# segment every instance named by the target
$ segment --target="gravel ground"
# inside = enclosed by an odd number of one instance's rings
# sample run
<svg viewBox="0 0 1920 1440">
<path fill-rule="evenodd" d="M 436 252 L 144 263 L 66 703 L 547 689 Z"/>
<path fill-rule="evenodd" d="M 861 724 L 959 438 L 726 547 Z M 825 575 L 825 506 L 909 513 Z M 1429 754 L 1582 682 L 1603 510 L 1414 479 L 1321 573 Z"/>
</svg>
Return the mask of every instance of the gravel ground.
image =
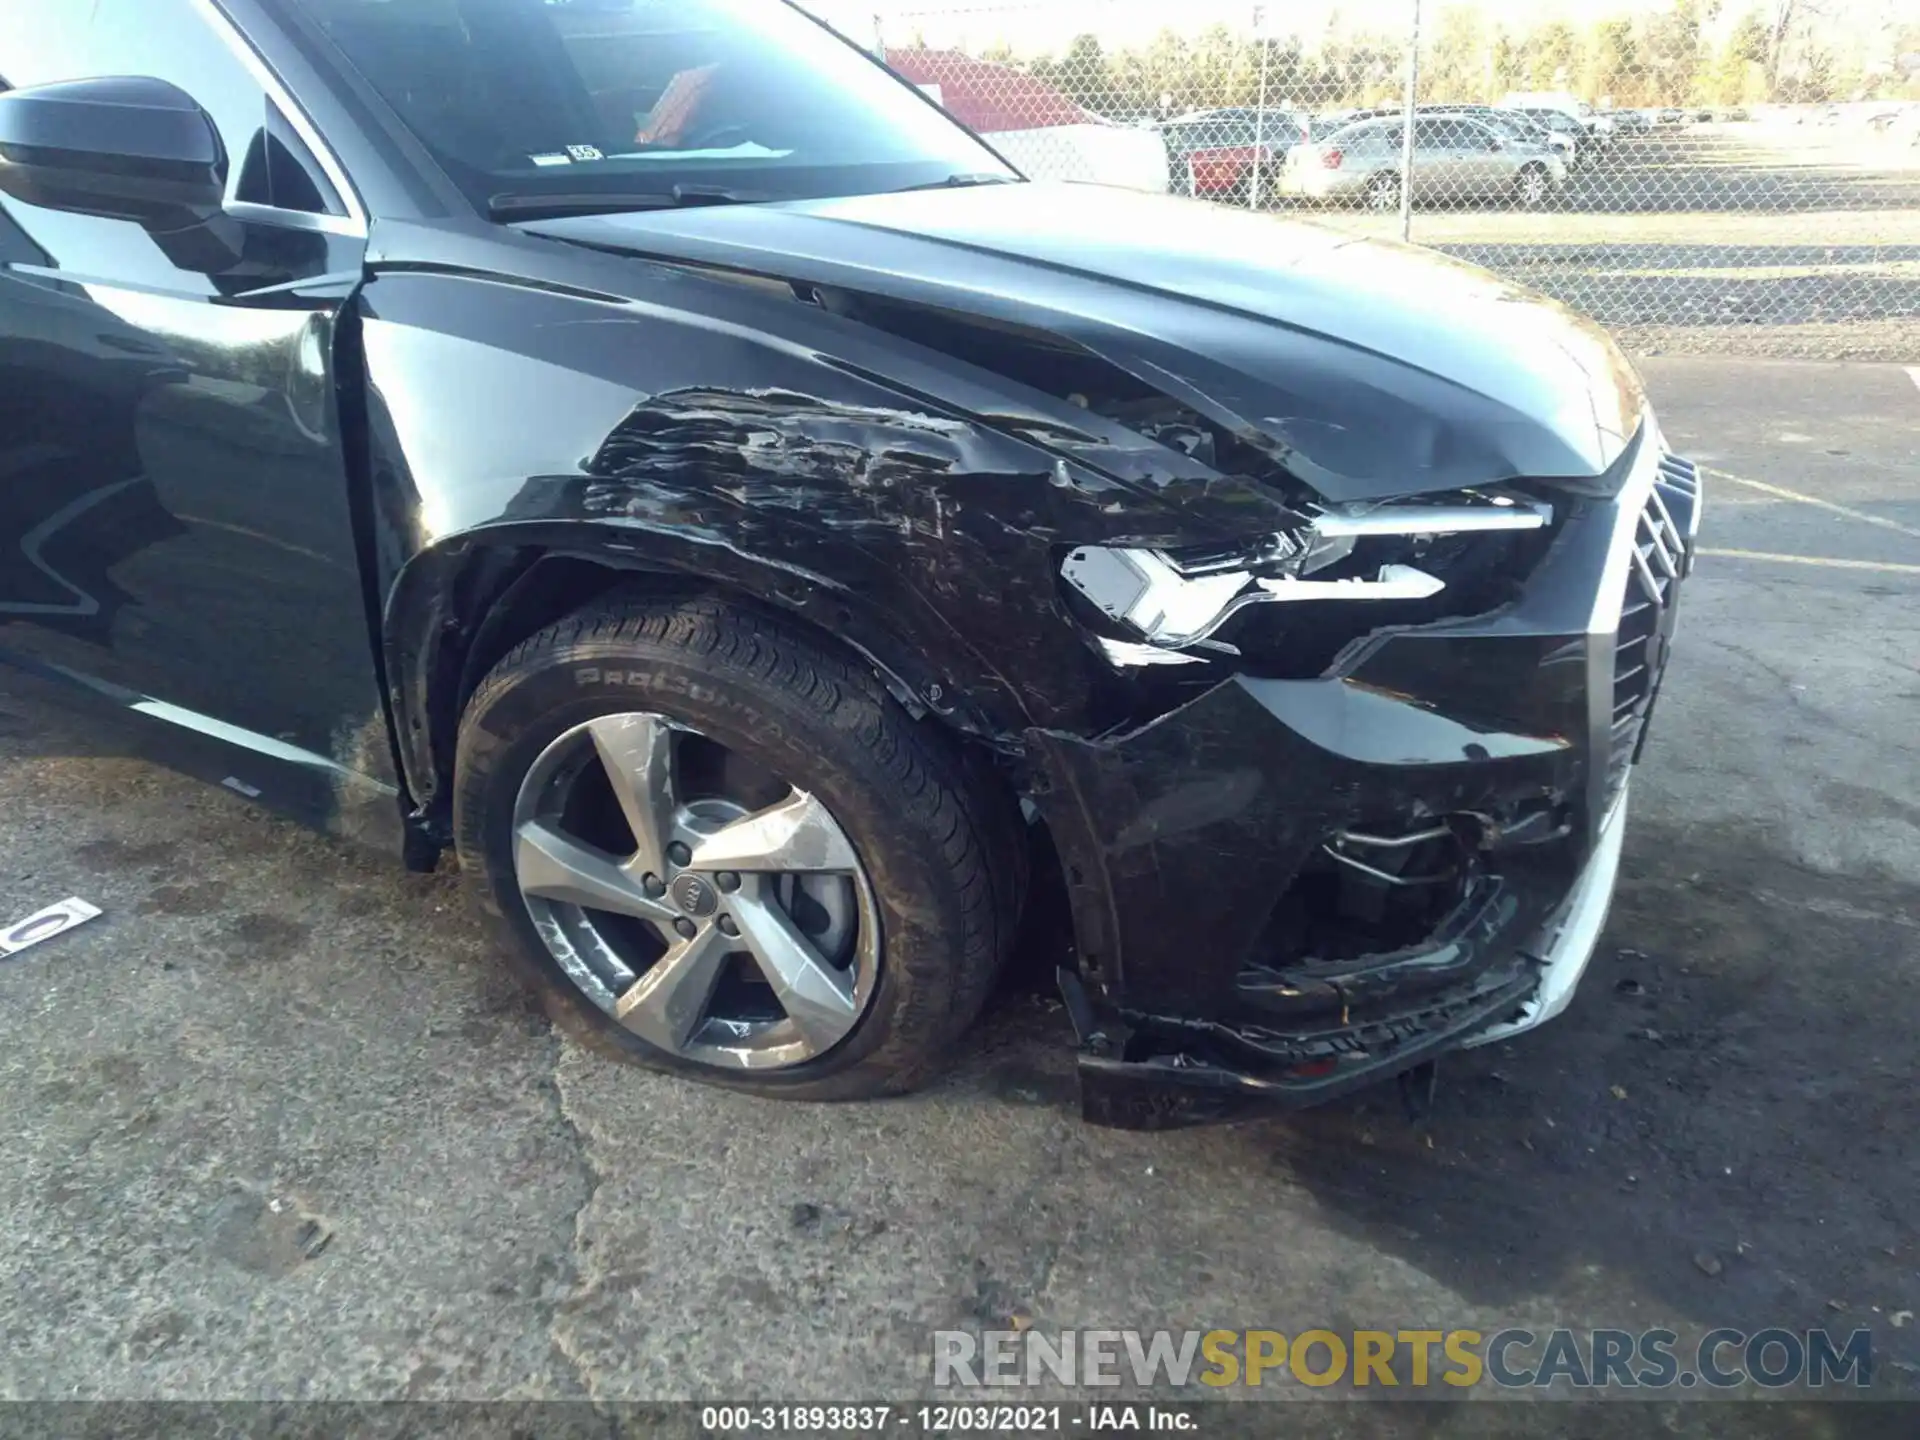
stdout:
<svg viewBox="0 0 1920 1440">
<path fill-rule="evenodd" d="M 1016 974 L 946 1081 L 902 1102 L 846 1107 L 775 1106 L 645 1075 L 560 1043 L 515 990 L 452 878 L 411 876 L 140 761 L 10 683 L 0 694 L 0 913 L 15 915 L 78 892 L 106 915 L 0 967 L 0 1077 L 14 1117 L 0 1143 L 0 1397 L 372 1399 L 908 1396 L 927 1391 L 931 1328 L 1039 1326 L 1616 1326 L 1872 1328 L 1882 1391 L 1920 1394 L 1920 1285 L 1911 1092 L 1920 1007 L 1920 667 L 1920 391 L 1900 368 L 1661 359 L 1645 366 L 1674 443 L 1714 468 L 1706 542 L 1634 809 L 1620 900 L 1594 969 L 1569 1013 L 1543 1032 L 1445 1064 L 1430 1125 L 1410 1127 L 1391 1089 L 1304 1116 L 1159 1136 L 1092 1130 L 1075 1115 L 1066 1022 L 1041 988 Z M 1668 1424 L 1680 1433 L 1754 1433 L 1724 1406 L 1692 1405 Z M 1369 1422 L 1398 1433 L 1484 1431 L 1482 1421 L 1410 1411 Z"/>
</svg>

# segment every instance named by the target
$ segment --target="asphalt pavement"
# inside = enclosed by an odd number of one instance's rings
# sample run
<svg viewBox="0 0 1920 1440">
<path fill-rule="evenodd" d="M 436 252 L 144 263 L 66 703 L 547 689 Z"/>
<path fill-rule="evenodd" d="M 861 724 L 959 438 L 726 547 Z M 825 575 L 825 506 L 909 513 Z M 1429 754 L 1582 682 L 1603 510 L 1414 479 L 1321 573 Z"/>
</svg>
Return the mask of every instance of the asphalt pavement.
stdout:
<svg viewBox="0 0 1920 1440">
<path fill-rule="evenodd" d="M 627 1069 L 558 1040 L 512 984 L 453 876 L 417 877 L 116 751 L 116 742 L 0 681 L 0 916 L 81 894 L 106 913 L 0 968 L 0 1397 L 381 1398 L 907 1397 L 930 1387 L 929 1331 L 951 1327 L 1472 1327 L 1872 1328 L 1880 1388 L 1920 1394 L 1920 1166 L 1910 1140 L 1920 964 L 1920 384 L 1901 367 L 1654 358 L 1644 366 L 1673 445 L 1709 467 L 1704 546 L 1634 804 L 1619 901 L 1599 955 L 1571 1011 L 1543 1031 L 1445 1063 L 1428 1125 L 1410 1125 L 1392 1088 L 1304 1116 L 1156 1136 L 1097 1130 L 1076 1118 L 1067 1020 L 1026 975 L 1015 975 L 945 1081 L 903 1101 L 837 1108 L 763 1103 Z"/>
</svg>

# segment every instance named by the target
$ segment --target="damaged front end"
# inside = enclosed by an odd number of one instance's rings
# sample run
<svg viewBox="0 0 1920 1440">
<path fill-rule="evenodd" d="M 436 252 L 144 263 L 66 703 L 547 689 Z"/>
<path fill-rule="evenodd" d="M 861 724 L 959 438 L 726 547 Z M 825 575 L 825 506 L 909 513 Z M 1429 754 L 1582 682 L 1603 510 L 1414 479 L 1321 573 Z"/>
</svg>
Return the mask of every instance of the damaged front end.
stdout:
<svg viewBox="0 0 1920 1440">
<path fill-rule="evenodd" d="M 1117 664 L 1179 659 L 1222 670 L 1220 683 L 1147 725 L 1092 740 L 1038 729 L 1029 734 L 1042 807 L 1062 860 L 1079 942 L 1078 966 L 1061 980 L 1078 1031 L 1084 1113 L 1095 1122 L 1151 1129 L 1229 1117 L 1252 1106 L 1313 1104 L 1418 1066 L 1443 1052 L 1527 1030 L 1565 1007 L 1603 925 L 1620 855 L 1629 777 L 1660 682 L 1680 584 L 1691 567 L 1701 499 L 1694 467 L 1665 453 L 1650 418 L 1601 495 L 1563 495 L 1554 503 L 1521 490 L 1325 514 L 1236 558 L 1072 550 L 1062 559 L 1063 582 Z M 1487 608 L 1447 588 L 1479 583 L 1465 555 L 1527 536 L 1506 602 Z M 1321 672 L 1301 675 L 1301 634 L 1347 636 Z M 1402 619 L 1406 606 L 1452 606 L 1440 618 Z M 1318 610 L 1320 622 L 1286 636 L 1293 614 Z"/>
<path fill-rule="evenodd" d="M 479 674 L 490 631 L 448 622 L 534 555 L 612 567 L 668 594 L 711 587 L 866 657 L 909 713 L 945 727 L 1031 799 L 1062 862 L 1077 951 L 1063 985 L 1080 1031 L 1087 1115 L 1112 1124 L 1165 1125 L 1226 1115 L 1249 1101 L 1314 1102 L 1547 1017 L 1571 991 L 1611 893 L 1627 781 L 1661 670 L 1700 503 L 1692 468 L 1666 454 L 1631 367 L 1597 328 L 1490 275 L 1404 247 L 1103 192 L 1009 186 L 763 206 L 708 206 L 529 223 L 514 257 L 541 281 L 473 296 L 470 256 L 440 230 L 388 228 L 361 303 L 372 392 L 410 400 L 375 419 L 381 469 L 416 489 L 418 528 L 385 610 L 407 784 L 429 822 L 447 815 L 456 710 L 431 703 Z M 456 466 L 420 416 L 463 414 Z"/>
</svg>

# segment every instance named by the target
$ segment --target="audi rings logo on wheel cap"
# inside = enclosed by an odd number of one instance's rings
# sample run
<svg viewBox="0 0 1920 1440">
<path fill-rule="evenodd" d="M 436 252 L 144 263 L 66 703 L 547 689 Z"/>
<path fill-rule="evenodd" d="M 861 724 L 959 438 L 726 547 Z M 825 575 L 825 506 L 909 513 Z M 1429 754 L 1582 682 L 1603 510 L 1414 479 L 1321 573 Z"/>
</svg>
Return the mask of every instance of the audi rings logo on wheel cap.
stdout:
<svg viewBox="0 0 1920 1440">
<path fill-rule="evenodd" d="M 676 907 L 689 917 L 704 918 L 713 914 L 718 908 L 718 897 L 713 887 L 702 877 L 691 873 L 682 873 L 673 880 L 668 888 L 668 893 Z"/>
</svg>

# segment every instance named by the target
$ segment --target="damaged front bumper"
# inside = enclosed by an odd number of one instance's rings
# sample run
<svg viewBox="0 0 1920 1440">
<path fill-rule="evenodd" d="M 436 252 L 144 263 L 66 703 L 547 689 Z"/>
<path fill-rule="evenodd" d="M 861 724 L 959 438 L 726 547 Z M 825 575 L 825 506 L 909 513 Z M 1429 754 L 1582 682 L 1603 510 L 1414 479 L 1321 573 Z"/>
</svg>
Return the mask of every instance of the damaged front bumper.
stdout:
<svg viewBox="0 0 1920 1440">
<path fill-rule="evenodd" d="M 1451 1007 L 1435 1006 L 1400 1017 L 1400 1027 L 1348 1027 L 1355 1042 L 1372 1047 L 1354 1064 L 1306 1064 L 1290 1074 L 1223 1065 L 1177 1050 L 1136 1060 L 1124 1059 L 1128 1041 L 1104 1031 L 1075 975 L 1062 974 L 1077 1021 L 1085 1024 L 1079 1064 L 1084 1116 L 1090 1121 L 1122 1128 L 1161 1128 L 1226 1119 L 1266 1105 L 1297 1106 L 1328 1099 L 1424 1063 L 1452 1049 L 1472 1047 L 1524 1033 L 1559 1014 L 1569 1004 L 1596 947 L 1611 904 L 1625 829 L 1626 795 L 1623 790 L 1602 829 L 1600 842 L 1560 910 L 1517 953 L 1520 967 L 1463 996 Z"/>
<path fill-rule="evenodd" d="M 1475 1032 L 1462 1043 L 1469 1048 L 1517 1036 L 1559 1015 L 1570 1004 L 1593 953 L 1610 910 L 1624 839 L 1628 792 L 1623 788 L 1602 828 L 1600 839 L 1582 874 L 1559 911 L 1522 954 L 1539 961 L 1538 982 L 1513 1018 Z"/>
<path fill-rule="evenodd" d="M 1230 1117 L 1256 1106 L 1314 1104 L 1413 1068 L 1444 1052 L 1519 1034 L 1567 1006 L 1604 924 L 1622 850 L 1628 782 L 1660 684 L 1681 584 L 1690 570 L 1702 496 L 1693 467 L 1663 453 L 1649 424 L 1615 495 L 1578 506 L 1516 601 L 1493 614 L 1374 634 L 1318 680 L 1273 680 L 1240 674 L 1134 732 L 1097 741 L 1033 731 L 1043 806 L 1075 913 L 1077 964 L 1061 981 L 1078 1033 L 1084 1114 L 1097 1123 L 1154 1129 Z"/>
</svg>

